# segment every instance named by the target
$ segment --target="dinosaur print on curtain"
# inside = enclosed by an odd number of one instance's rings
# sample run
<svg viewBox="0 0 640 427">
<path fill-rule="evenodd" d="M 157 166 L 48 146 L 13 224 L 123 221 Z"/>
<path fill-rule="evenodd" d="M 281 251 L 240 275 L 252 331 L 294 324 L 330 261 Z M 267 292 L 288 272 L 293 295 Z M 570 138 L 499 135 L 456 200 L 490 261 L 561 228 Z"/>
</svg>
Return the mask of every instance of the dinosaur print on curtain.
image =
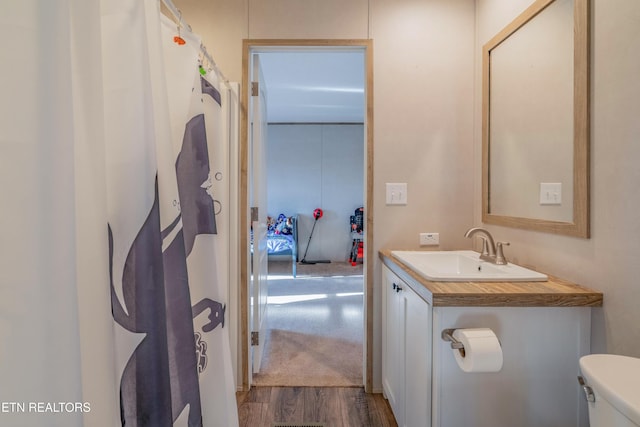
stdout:
<svg viewBox="0 0 640 427">
<path fill-rule="evenodd" d="M 215 266 L 223 264 L 214 250 L 217 228 L 214 195 L 208 143 L 223 143 L 218 140 L 208 141 L 207 132 L 210 128 L 207 117 L 220 113 L 221 97 L 218 89 L 201 77 L 198 67 L 200 39 L 192 33 L 183 31 L 184 47 L 171 44 L 176 26 L 165 21 L 149 28 L 151 20 L 141 18 L 140 23 L 144 26 L 150 63 L 137 79 L 123 74 L 113 85 L 122 85 L 122 78 L 138 82 L 142 87 L 131 85 L 127 89 L 143 99 L 141 121 L 129 123 L 129 133 L 119 132 L 129 140 L 114 142 L 124 152 L 109 146 L 121 176 L 113 177 L 113 193 L 119 205 L 133 201 L 147 201 L 144 219 L 140 207 L 129 208 L 133 215 L 125 216 L 120 209 L 109 221 L 109 265 L 113 318 L 116 324 L 116 344 L 120 391 L 120 418 L 123 426 L 237 426 L 237 412 L 230 371 L 229 356 L 220 354 L 228 351 L 228 333 L 218 333 L 225 327 L 226 292 L 219 292 L 228 285 L 215 281 Z M 205 99 L 215 99 L 216 111 L 205 112 Z M 126 91 L 114 91 L 113 96 L 120 108 L 124 103 L 115 97 Z M 136 43 L 132 44 L 130 57 L 135 58 Z M 133 144 L 147 144 L 139 152 Z M 122 30 L 132 30 L 130 19 Z M 122 129 L 122 123 L 111 123 L 115 127 Z M 130 157 L 138 153 L 139 163 Z M 125 47 L 117 46 L 119 55 Z M 131 102 L 141 102 L 133 95 Z M 135 176 L 145 176 L 141 183 Z"/>
</svg>

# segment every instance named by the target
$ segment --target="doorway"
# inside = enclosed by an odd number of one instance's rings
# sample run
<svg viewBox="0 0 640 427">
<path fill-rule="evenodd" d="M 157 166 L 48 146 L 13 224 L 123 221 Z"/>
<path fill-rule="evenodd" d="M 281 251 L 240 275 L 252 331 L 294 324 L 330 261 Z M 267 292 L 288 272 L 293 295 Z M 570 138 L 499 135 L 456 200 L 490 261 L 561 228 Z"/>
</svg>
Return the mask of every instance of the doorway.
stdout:
<svg viewBox="0 0 640 427">
<path fill-rule="evenodd" d="M 251 370 L 250 349 L 251 341 L 250 325 L 251 303 L 250 284 L 251 280 L 250 223 L 252 219 L 250 213 L 250 178 L 251 172 L 249 163 L 250 155 L 250 94 L 248 89 L 252 86 L 249 79 L 252 64 L 251 57 L 256 52 L 271 50 L 299 49 L 305 51 L 316 49 L 348 49 L 359 50 L 364 53 L 365 83 L 364 148 L 364 206 L 366 215 L 364 232 L 365 238 L 363 274 L 364 278 L 363 355 L 363 381 L 366 391 L 372 391 L 372 308 L 373 298 L 372 285 L 373 281 L 372 244 L 372 222 L 370 213 L 372 209 L 373 156 L 372 69 L 372 44 L 369 40 L 246 40 L 243 44 L 243 72 L 241 122 L 240 211 L 247 214 L 241 215 L 240 242 L 240 304 L 241 342 L 240 347 L 243 390 L 248 390 L 250 386 Z"/>
</svg>

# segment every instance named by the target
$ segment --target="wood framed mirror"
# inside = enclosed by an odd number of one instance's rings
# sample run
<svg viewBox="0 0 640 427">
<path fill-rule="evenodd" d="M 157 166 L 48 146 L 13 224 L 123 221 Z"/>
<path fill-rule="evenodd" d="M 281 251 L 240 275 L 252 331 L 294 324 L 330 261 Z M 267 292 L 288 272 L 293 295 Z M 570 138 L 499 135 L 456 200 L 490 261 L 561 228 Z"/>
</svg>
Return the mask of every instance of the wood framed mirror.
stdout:
<svg viewBox="0 0 640 427">
<path fill-rule="evenodd" d="M 538 0 L 483 46 L 482 119 L 482 193 L 482 219 L 484 223 L 589 238 L 589 133 L 590 126 L 589 99 L 589 0 Z"/>
</svg>

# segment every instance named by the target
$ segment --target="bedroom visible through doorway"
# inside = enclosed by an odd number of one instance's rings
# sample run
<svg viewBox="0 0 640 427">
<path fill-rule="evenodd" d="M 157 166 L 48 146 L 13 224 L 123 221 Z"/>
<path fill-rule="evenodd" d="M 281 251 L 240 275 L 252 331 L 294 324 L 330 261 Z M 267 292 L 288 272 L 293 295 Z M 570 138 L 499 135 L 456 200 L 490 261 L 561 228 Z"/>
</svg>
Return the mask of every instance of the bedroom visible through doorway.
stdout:
<svg viewBox="0 0 640 427">
<path fill-rule="evenodd" d="M 249 381 L 258 385 L 366 385 L 367 301 L 365 252 L 361 250 L 354 266 L 350 261 L 353 240 L 350 219 L 356 209 L 366 208 L 370 186 L 367 164 L 371 147 L 367 116 L 367 61 L 366 46 L 324 47 L 259 46 L 245 51 L 250 59 L 258 55 L 264 87 L 267 119 L 263 154 L 262 183 L 266 183 L 261 216 L 269 217 L 271 232 L 280 232 L 277 221 L 295 217 L 297 228 L 297 273 L 295 278 L 291 255 L 269 255 L 265 318 L 268 332 L 261 337 L 265 353 L 261 358 L 262 366 Z M 316 364 L 316 368 L 324 368 L 335 376 L 330 380 L 323 372 L 314 378 L 293 378 L 296 362 Z M 344 66 L 357 70 L 358 75 L 349 82 L 321 80 L 340 67 L 339 75 L 345 76 Z M 287 380 L 276 380 L 269 368 L 284 360 L 288 370 Z M 354 363 L 333 363 L 329 356 L 333 354 L 352 355 Z M 285 71 L 299 73 L 297 77 L 283 75 L 271 83 L 271 77 Z M 257 125 L 248 119 L 249 137 Z M 307 69 L 295 62 L 295 57 L 307 64 Z M 314 217 L 318 208 L 324 213 L 319 219 Z M 299 371 L 308 373 L 317 370 L 306 367 Z M 299 78 L 306 77 L 317 76 L 306 83 Z M 343 368 L 352 368 L 350 373 L 338 372 Z M 256 182 L 255 175 L 248 183 Z M 299 263 L 304 258 L 310 263 Z M 249 174 L 255 173 L 250 166 Z"/>
<path fill-rule="evenodd" d="M 350 216 L 364 203 L 364 157 L 365 153 L 364 114 L 365 67 L 363 50 L 341 49 L 305 51 L 273 50 L 257 53 L 266 94 L 266 133 L 264 141 L 265 164 L 263 180 L 266 184 L 267 243 L 269 254 L 266 329 L 262 331 L 264 348 L 258 370 L 254 364 L 253 385 L 280 386 L 363 386 L 362 361 L 363 325 L 363 286 L 362 265 L 348 266 L 351 246 Z M 278 271 L 280 265 L 294 262 L 292 257 L 282 256 L 280 245 L 285 233 L 291 233 L 294 222 L 297 248 L 296 278 L 290 266 L 285 276 Z"/>
</svg>

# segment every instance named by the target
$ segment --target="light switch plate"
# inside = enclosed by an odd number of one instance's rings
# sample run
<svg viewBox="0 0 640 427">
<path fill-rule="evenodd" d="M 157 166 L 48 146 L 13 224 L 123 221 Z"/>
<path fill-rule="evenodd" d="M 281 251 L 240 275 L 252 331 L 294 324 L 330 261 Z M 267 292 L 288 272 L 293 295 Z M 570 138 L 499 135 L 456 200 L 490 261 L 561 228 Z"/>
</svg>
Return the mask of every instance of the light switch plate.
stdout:
<svg viewBox="0 0 640 427">
<path fill-rule="evenodd" d="M 562 205 L 562 183 L 540 183 L 540 205 Z"/>
<path fill-rule="evenodd" d="M 407 205 L 407 183 L 386 183 L 386 205 Z"/>
</svg>

